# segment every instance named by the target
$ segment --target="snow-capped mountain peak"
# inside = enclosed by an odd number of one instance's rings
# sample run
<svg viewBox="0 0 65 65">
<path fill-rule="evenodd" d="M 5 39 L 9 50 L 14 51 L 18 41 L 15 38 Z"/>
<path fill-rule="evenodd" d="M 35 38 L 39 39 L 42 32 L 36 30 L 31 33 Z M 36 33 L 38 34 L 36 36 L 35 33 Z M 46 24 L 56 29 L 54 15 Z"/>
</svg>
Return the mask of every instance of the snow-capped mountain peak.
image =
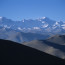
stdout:
<svg viewBox="0 0 65 65">
<path fill-rule="evenodd" d="M 47 17 L 43 17 L 40 19 L 45 19 Z"/>
<path fill-rule="evenodd" d="M 3 18 L 1 17 L 0 17 L 1 20 Z"/>
<path fill-rule="evenodd" d="M 57 25 L 60 23 L 56 22 L 56 26 Z"/>
<path fill-rule="evenodd" d="M 6 17 L 0 17 L 0 19 L 6 19 Z"/>
<path fill-rule="evenodd" d="M 28 32 L 33 32 L 38 33 L 38 29 L 40 34 L 40 32 L 45 33 L 46 32 L 47 34 L 47 31 L 51 31 L 52 32 L 53 31 L 54 32 L 58 30 L 59 32 L 60 28 L 62 32 L 62 29 L 65 30 L 65 23 L 62 21 L 58 22 L 48 18 L 49 17 L 44 17 L 33 20 L 34 19 L 24 19 L 21 21 L 13 21 L 10 19 L 5 18 L 7 17 L 0 17 L 0 26 L 7 28 L 12 28 L 10 29 L 18 30 L 24 32 L 22 31 L 26 32 L 30 31 Z M 25 29 L 24 30 L 24 28 L 25 28 Z"/>
<path fill-rule="evenodd" d="M 0 19 L 1 21 L 3 17 L 0 17 Z"/>
</svg>

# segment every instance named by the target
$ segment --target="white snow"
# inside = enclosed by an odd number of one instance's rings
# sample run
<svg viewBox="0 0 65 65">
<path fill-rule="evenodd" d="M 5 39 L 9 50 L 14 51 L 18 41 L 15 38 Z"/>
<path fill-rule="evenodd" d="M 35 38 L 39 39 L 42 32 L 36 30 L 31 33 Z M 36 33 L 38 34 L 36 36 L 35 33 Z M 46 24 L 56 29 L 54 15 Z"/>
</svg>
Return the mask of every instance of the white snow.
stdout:
<svg viewBox="0 0 65 65">
<path fill-rule="evenodd" d="M 35 19 L 38 21 L 43 21 L 39 18 Z"/>
<path fill-rule="evenodd" d="M 65 26 L 65 24 L 64 24 L 60 26 Z"/>
<path fill-rule="evenodd" d="M 56 22 L 55 24 L 58 25 L 60 23 Z"/>
<path fill-rule="evenodd" d="M 44 28 L 48 27 L 48 24 L 45 24 L 41 26 Z"/>
<path fill-rule="evenodd" d="M 25 20 L 21 21 L 24 22 L 24 21 Z"/>
<path fill-rule="evenodd" d="M 45 21 L 42 21 L 42 23 L 45 23 Z"/>
<path fill-rule="evenodd" d="M 60 27 L 60 25 L 57 21 L 53 26 L 54 27 Z"/>
<path fill-rule="evenodd" d="M 10 26 L 4 25 L 4 28 L 10 28 Z"/>
<path fill-rule="evenodd" d="M 0 17 L 1 20 L 3 18 L 1 17 Z"/>
<path fill-rule="evenodd" d="M 41 29 L 38 27 L 33 27 L 33 29 Z"/>
<path fill-rule="evenodd" d="M 45 19 L 47 17 L 42 17 L 42 19 Z"/>
<path fill-rule="evenodd" d="M 18 28 L 19 30 L 23 30 L 19 27 Z"/>
<path fill-rule="evenodd" d="M 52 29 L 54 29 L 58 26 L 53 26 Z"/>
<path fill-rule="evenodd" d="M 0 17 L 0 20 L 2 20 L 2 17 Z"/>
<path fill-rule="evenodd" d="M 59 23 L 57 21 L 53 26 L 59 25 Z"/>
<path fill-rule="evenodd" d="M 65 29 L 65 27 L 61 27 L 64 29 Z"/>
</svg>

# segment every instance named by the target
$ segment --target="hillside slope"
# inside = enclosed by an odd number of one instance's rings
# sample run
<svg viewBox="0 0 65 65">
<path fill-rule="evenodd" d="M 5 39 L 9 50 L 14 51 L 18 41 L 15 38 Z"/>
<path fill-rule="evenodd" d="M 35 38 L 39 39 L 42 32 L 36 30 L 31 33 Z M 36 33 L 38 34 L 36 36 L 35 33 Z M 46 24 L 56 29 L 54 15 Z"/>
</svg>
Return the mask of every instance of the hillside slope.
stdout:
<svg viewBox="0 0 65 65">
<path fill-rule="evenodd" d="M 21 44 L 17 44 L 17 43 L 5 40 L 0 40 L 0 64 L 58 64 L 56 65 L 61 64 L 65 64 L 65 60 L 63 60 L 54 56 L 50 55 L 45 53 L 32 48 L 26 46 Z"/>
<path fill-rule="evenodd" d="M 47 41 L 57 44 L 61 45 L 65 45 L 65 35 L 57 35 L 53 36 L 47 39 Z"/>
<path fill-rule="evenodd" d="M 65 35 L 56 35 L 52 37 L 51 37 L 46 40 L 34 40 L 30 42 L 24 42 L 23 44 L 36 49 L 44 52 L 55 56 L 59 57 L 63 59 L 65 59 Z"/>
</svg>

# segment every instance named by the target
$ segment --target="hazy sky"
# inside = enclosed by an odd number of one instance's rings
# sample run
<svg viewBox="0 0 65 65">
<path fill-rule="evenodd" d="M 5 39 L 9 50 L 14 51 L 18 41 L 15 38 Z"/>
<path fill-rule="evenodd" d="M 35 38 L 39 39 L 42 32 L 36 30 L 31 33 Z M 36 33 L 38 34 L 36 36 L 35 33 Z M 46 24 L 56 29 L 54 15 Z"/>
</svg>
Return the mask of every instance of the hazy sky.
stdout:
<svg viewBox="0 0 65 65">
<path fill-rule="evenodd" d="M 19 20 L 32 18 L 33 19 L 43 17 L 43 16 L 48 17 L 55 20 L 59 21 L 60 20 L 65 21 L 65 0 L 0 0 L 0 16 L 6 17 L 11 19 L 14 20 Z"/>
</svg>

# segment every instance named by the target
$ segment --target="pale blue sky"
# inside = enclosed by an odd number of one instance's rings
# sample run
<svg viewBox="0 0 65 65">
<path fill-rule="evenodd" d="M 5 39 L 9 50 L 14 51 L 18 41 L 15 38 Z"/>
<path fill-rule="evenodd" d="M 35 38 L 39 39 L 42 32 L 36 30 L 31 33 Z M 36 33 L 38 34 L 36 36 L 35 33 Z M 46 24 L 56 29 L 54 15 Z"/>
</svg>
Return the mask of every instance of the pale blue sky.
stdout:
<svg viewBox="0 0 65 65">
<path fill-rule="evenodd" d="M 10 18 L 8 19 L 17 20 L 28 19 L 32 18 L 31 19 L 39 18 L 44 17 L 42 16 L 48 17 L 55 20 L 59 21 L 60 20 L 65 21 L 65 0 L 0 0 L 0 16 Z"/>
</svg>

